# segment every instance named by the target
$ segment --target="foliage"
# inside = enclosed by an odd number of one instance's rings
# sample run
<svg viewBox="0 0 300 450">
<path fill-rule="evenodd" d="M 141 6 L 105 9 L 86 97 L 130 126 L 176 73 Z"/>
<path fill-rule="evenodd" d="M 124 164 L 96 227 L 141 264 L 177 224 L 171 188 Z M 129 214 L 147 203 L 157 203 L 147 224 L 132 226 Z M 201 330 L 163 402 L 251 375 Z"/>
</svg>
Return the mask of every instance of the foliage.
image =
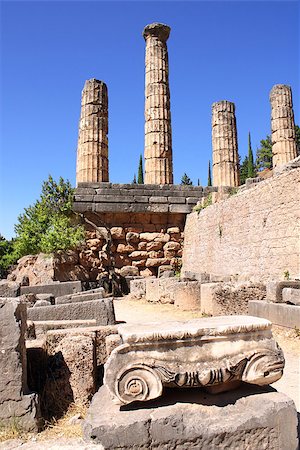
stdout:
<svg viewBox="0 0 300 450">
<path fill-rule="evenodd" d="M 193 183 L 186 173 L 184 173 L 181 179 L 181 185 L 193 185 Z"/>
<path fill-rule="evenodd" d="M 50 175 L 48 180 L 43 183 L 40 198 L 31 206 L 25 208 L 25 212 L 18 217 L 18 222 L 15 226 L 16 238 L 14 245 L 14 250 L 19 257 L 29 254 L 36 254 L 40 252 L 49 253 L 59 250 L 64 250 L 76 247 L 84 238 L 84 228 L 77 223 L 75 214 L 72 211 L 72 206 L 74 190 L 71 186 L 70 182 L 60 178 L 57 184 Z"/>
<path fill-rule="evenodd" d="M 290 273 L 287 269 L 286 272 L 285 270 L 283 274 L 284 276 L 285 281 L 286 280 L 290 280 Z"/>
<path fill-rule="evenodd" d="M 11 265 L 15 264 L 18 258 L 18 256 L 14 250 L 14 241 L 12 240 L 6 240 L 0 233 L 0 279 L 2 278 L 6 278 L 6 277 L 8 273 L 8 269 Z"/>
<path fill-rule="evenodd" d="M 250 133 L 249 131 L 248 138 L 248 169 L 247 178 L 253 178 L 256 176 L 256 172 L 254 162 L 253 153 L 251 143 L 251 138 Z"/>
<path fill-rule="evenodd" d="M 135 173 L 133 179 L 132 184 L 137 184 L 136 178 L 136 174 Z"/>
<path fill-rule="evenodd" d="M 207 186 L 212 186 L 212 182 L 211 171 L 211 166 L 210 161 L 209 159 L 208 168 L 208 179 Z"/>
<path fill-rule="evenodd" d="M 202 210 L 211 205 L 212 205 L 212 194 L 210 193 L 205 199 L 202 204 L 198 204 L 193 207 L 193 211 L 198 213 L 199 214 L 201 210 Z"/>
<path fill-rule="evenodd" d="M 240 166 L 240 183 L 241 185 L 245 184 L 245 182 L 248 177 L 248 156 L 245 156 L 245 157 L 241 165 Z"/>
<path fill-rule="evenodd" d="M 238 193 L 239 191 L 238 187 L 231 187 L 228 192 L 229 196 L 232 196 Z"/>
<path fill-rule="evenodd" d="M 266 139 L 261 140 L 260 143 L 260 148 L 257 149 L 256 156 L 256 166 L 257 170 L 262 170 L 266 168 L 271 169 L 272 169 L 273 165 L 272 160 L 272 143 L 270 135 L 267 135 Z"/>
<path fill-rule="evenodd" d="M 143 162 L 142 155 L 140 155 L 139 165 L 138 170 L 138 176 L 137 183 L 140 184 L 144 184 L 144 180 L 143 167 Z"/>
</svg>

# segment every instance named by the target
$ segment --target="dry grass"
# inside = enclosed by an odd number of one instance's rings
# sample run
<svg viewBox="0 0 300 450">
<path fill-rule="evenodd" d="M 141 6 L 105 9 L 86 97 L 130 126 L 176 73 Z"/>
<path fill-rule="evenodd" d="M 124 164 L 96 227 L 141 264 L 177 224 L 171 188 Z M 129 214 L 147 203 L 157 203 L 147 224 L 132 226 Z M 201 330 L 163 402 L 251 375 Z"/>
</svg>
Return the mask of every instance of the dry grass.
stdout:
<svg viewBox="0 0 300 450">
<path fill-rule="evenodd" d="M 11 439 L 29 439 L 33 435 L 29 433 L 24 433 L 20 428 L 18 424 L 18 420 L 16 419 L 12 421 L 10 425 L 4 425 L 0 423 L 0 443 Z"/>
<path fill-rule="evenodd" d="M 289 328 L 273 325 L 272 330 L 274 337 L 283 350 L 284 351 L 290 352 L 300 356 L 300 334 L 298 329 L 296 327 L 295 329 Z"/>
<path fill-rule="evenodd" d="M 75 416 L 79 416 L 82 420 L 85 416 L 87 411 L 87 406 L 81 405 L 71 404 L 64 416 L 58 420 L 54 419 L 46 423 L 44 430 L 37 434 L 23 432 L 18 425 L 18 420 L 14 421 L 10 426 L 0 426 L 0 443 L 12 439 L 19 439 L 24 442 L 32 440 L 33 441 L 42 441 L 60 438 L 82 438 L 82 430 L 81 423 L 71 424 L 70 419 Z"/>
</svg>

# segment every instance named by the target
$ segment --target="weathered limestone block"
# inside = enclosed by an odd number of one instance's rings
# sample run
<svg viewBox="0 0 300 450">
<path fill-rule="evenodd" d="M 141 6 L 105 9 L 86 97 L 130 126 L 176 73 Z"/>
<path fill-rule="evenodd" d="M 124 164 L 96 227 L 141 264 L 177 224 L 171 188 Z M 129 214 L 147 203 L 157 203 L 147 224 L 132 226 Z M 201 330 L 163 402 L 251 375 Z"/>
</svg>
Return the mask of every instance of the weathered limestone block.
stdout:
<svg viewBox="0 0 300 450">
<path fill-rule="evenodd" d="M 166 258 L 148 258 L 146 262 L 146 266 L 147 268 L 150 267 L 150 268 L 157 267 L 163 265 L 168 265 L 170 262 L 170 258 L 168 257 L 169 258 L 164 257 Z"/>
<path fill-rule="evenodd" d="M 239 314 L 248 314 L 248 302 L 254 299 L 259 300 L 264 300 L 266 293 L 265 285 L 258 283 L 233 283 L 235 282 L 225 283 L 216 282 L 214 283 L 207 283 L 201 284 L 201 310 L 202 314 L 216 315 Z"/>
<path fill-rule="evenodd" d="M 262 301 L 254 301 L 249 301 L 249 314 L 254 315 L 258 317 L 262 317 L 269 320 L 274 324 L 290 328 L 300 328 L 300 310 L 299 306 L 292 305 L 280 303 L 273 303 Z"/>
<path fill-rule="evenodd" d="M 95 300 L 104 298 L 104 294 L 105 294 L 104 288 L 101 287 L 101 288 L 94 290 L 96 292 L 90 291 L 84 291 L 80 293 L 76 294 L 73 294 L 65 296 L 57 297 L 55 301 L 55 304 L 63 304 L 81 302 Z"/>
<path fill-rule="evenodd" d="M 77 184 L 81 182 L 107 182 L 109 178 L 108 163 L 108 97 L 106 84 L 102 81 L 94 79 L 86 80 L 82 93 L 81 108 L 77 154 L 77 161 L 76 178 Z"/>
<path fill-rule="evenodd" d="M 20 291 L 21 295 L 23 294 L 32 293 L 36 294 L 47 293 L 51 294 L 56 297 L 59 296 L 67 295 L 79 292 L 82 290 L 81 281 L 69 281 L 67 282 L 54 282 L 50 284 L 40 284 L 32 286 L 22 286 Z"/>
<path fill-rule="evenodd" d="M 146 293 L 146 280 L 144 279 L 140 279 L 136 280 L 131 280 L 130 283 L 130 295 L 136 298 L 140 298 L 145 297 Z"/>
<path fill-rule="evenodd" d="M 79 336 L 83 335 L 92 336 L 95 341 L 96 366 L 102 365 L 105 363 L 109 355 L 106 348 L 106 338 L 111 335 L 114 335 L 118 333 L 118 325 L 98 326 L 93 325 L 89 325 L 82 323 L 82 326 L 77 328 L 59 329 L 61 330 L 55 329 L 47 331 L 46 341 L 47 349 L 50 354 L 54 354 L 55 350 L 63 339 L 67 337 L 71 339 L 72 336 Z M 70 328 L 72 325 L 70 323 Z"/>
<path fill-rule="evenodd" d="M 295 127 L 293 107 L 291 87 L 286 85 L 274 85 L 270 93 L 270 99 L 272 112 L 271 113 L 272 144 L 273 162 L 273 168 L 287 163 L 297 157 L 297 151 Z"/>
<path fill-rule="evenodd" d="M 239 165 L 238 150 L 237 133 L 235 113 L 235 107 L 234 103 L 227 101 L 222 101 L 212 104 L 212 135 L 213 157 L 213 186 L 224 186 L 235 187 L 239 185 Z"/>
<path fill-rule="evenodd" d="M 12 281 L 9 281 L 5 279 L 1 280 L 0 281 L 0 297 L 6 297 L 10 298 L 13 297 L 17 297 L 20 293 L 20 284 Z"/>
<path fill-rule="evenodd" d="M 174 302 L 176 289 L 180 279 L 173 277 L 170 278 L 147 278 L 146 283 L 146 300 L 150 302 L 154 302 L 169 303 L 173 304 Z"/>
<path fill-rule="evenodd" d="M 174 293 L 174 305 L 182 310 L 200 310 L 201 304 L 201 284 L 197 281 L 188 281 L 186 282 L 182 281 L 175 286 Z"/>
<path fill-rule="evenodd" d="M 286 288 L 285 287 L 282 291 L 282 298 L 284 303 L 288 303 L 300 306 L 300 289 Z"/>
<path fill-rule="evenodd" d="M 126 266 L 126 265 L 122 267 L 120 271 L 120 275 L 124 277 L 131 276 L 137 276 L 139 275 L 139 271 L 137 267 L 130 266 Z"/>
<path fill-rule="evenodd" d="M 51 303 L 49 301 L 45 300 L 37 300 L 33 306 L 34 307 L 49 306 L 51 306 Z"/>
<path fill-rule="evenodd" d="M 65 320 L 82 320 L 95 319 L 98 325 L 107 325 L 115 323 L 115 317 L 112 297 L 106 299 L 94 300 L 90 301 L 62 304 L 44 307 L 34 308 L 29 308 L 27 313 L 28 315 L 28 319 L 34 321 L 61 320 L 62 318 Z"/>
<path fill-rule="evenodd" d="M 122 345 L 116 348 L 107 361 L 105 368 L 104 384 L 108 387 L 114 401 L 119 404 L 126 404 L 136 401 L 144 401 L 156 398 L 162 395 L 163 387 L 202 387 L 213 393 L 234 389 L 242 382 L 259 385 L 266 385 L 274 382 L 281 378 L 284 366 L 284 355 L 272 336 L 271 325 L 269 321 L 255 317 L 243 316 L 224 316 L 205 319 L 197 319 L 184 322 L 170 322 L 135 325 L 124 325 L 119 327 L 119 334 L 122 339 Z"/>
<path fill-rule="evenodd" d="M 121 227 L 112 227 L 110 230 L 111 235 L 112 239 L 117 240 L 121 240 L 125 239 L 125 232 L 123 228 Z"/>
<path fill-rule="evenodd" d="M 66 335 L 54 345 L 49 339 L 47 334 L 46 348 L 49 360 L 49 364 L 52 368 L 51 375 L 46 382 L 45 395 L 47 399 L 53 398 L 53 405 L 48 405 L 55 409 L 54 403 L 64 402 L 67 404 L 74 402 L 78 404 L 86 404 L 91 400 L 96 388 L 96 351 L 95 332 L 86 330 L 78 335 Z M 48 333 L 56 333 L 56 330 Z M 58 330 L 61 332 L 66 330 Z"/>
<path fill-rule="evenodd" d="M 91 441 L 102 445 L 104 449 L 115 450 L 120 449 L 129 450 L 137 448 L 144 449 L 172 449 L 185 450 L 192 449 L 219 450 L 223 449 L 254 450 L 296 450 L 298 445 L 297 432 L 297 412 L 293 401 L 283 394 L 266 388 L 251 386 L 244 386 L 238 390 L 219 394 L 218 397 L 202 392 L 198 389 L 179 390 L 174 399 L 174 390 L 168 390 L 162 401 L 157 400 L 155 407 L 150 405 L 141 409 L 121 410 L 113 403 L 104 385 L 94 397 L 86 418 L 84 426 L 84 437 L 87 441 Z"/>
<path fill-rule="evenodd" d="M 267 283 L 266 286 L 266 300 L 270 302 L 281 303 L 285 302 L 287 301 L 283 299 L 283 291 L 287 288 L 288 288 L 300 291 L 300 281 L 293 281 L 286 280 L 284 281 L 272 281 Z"/>
<path fill-rule="evenodd" d="M 157 23 L 153 23 L 144 28 L 143 35 L 146 42 L 145 71 L 145 147 L 144 151 L 145 165 L 145 184 L 173 184 L 172 143 L 170 102 L 168 54 L 166 42 L 169 36 L 170 28 L 166 25 Z"/>
<path fill-rule="evenodd" d="M 96 326 L 96 319 L 92 319 L 88 320 L 57 320 L 37 321 L 31 322 L 33 327 L 32 333 L 36 339 L 40 339 L 46 336 L 46 333 L 51 330 L 56 330 L 74 328 L 81 327 L 79 328 L 85 327 Z"/>
<path fill-rule="evenodd" d="M 18 428 L 30 431 L 37 431 L 39 411 L 37 394 L 29 394 L 27 383 L 27 370 L 25 340 L 26 320 L 26 305 L 15 298 L 0 298 L 0 305 L 0 390 L 0 421 L 2 425 L 11 425 L 15 424 Z"/>
</svg>

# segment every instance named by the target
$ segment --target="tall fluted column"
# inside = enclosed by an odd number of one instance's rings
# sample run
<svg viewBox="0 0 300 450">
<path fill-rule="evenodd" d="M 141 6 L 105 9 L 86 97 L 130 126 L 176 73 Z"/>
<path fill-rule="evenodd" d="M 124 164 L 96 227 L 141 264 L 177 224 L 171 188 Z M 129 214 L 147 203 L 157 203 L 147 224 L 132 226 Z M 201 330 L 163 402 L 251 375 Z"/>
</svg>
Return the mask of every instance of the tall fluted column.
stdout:
<svg viewBox="0 0 300 450">
<path fill-rule="evenodd" d="M 278 84 L 274 86 L 270 92 L 271 112 L 272 145 L 273 161 L 273 167 L 275 167 L 286 163 L 293 159 L 297 156 L 296 138 L 292 98 L 292 92 L 290 86 Z"/>
<path fill-rule="evenodd" d="M 238 150 L 237 133 L 235 113 L 235 107 L 234 103 L 227 101 L 222 101 L 212 104 L 212 136 L 213 158 L 213 186 L 228 186 L 235 187 L 239 185 L 239 165 Z"/>
<path fill-rule="evenodd" d="M 109 181 L 108 166 L 108 100 L 107 87 L 104 82 L 94 79 L 86 80 L 82 93 L 81 108 L 77 154 L 77 161 L 76 178 L 77 184 L 81 182 L 105 182 Z"/>
<path fill-rule="evenodd" d="M 145 147 L 144 151 L 145 165 L 145 184 L 173 184 L 172 143 L 170 103 L 168 55 L 166 42 L 169 36 L 170 28 L 166 25 L 157 23 L 153 23 L 144 28 L 143 35 L 146 42 L 145 75 Z"/>
</svg>

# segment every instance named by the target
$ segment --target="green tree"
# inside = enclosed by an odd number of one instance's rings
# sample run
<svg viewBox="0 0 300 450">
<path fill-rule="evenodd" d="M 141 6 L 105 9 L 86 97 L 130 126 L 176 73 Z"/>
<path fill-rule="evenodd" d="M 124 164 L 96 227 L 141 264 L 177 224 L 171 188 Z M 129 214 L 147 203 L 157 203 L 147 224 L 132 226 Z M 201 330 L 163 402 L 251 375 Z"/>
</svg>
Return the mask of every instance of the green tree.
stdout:
<svg viewBox="0 0 300 450">
<path fill-rule="evenodd" d="M 133 179 L 132 184 L 137 184 L 136 178 L 136 174 L 135 173 Z"/>
<path fill-rule="evenodd" d="M 248 177 L 248 156 L 245 156 L 245 157 L 241 165 L 240 166 L 240 185 L 245 184 L 245 182 Z"/>
<path fill-rule="evenodd" d="M 272 143 L 270 135 L 267 135 L 266 139 L 261 140 L 260 143 L 260 147 L 257 149 L 256 154 L 256 167 L 258 171 L 260 171 L 266 168 L 271 169 L 272 169 L 273 166 L 272 161 Z"/>
<path fill-rule="evenodd" d="M 140 184 L 144 184 L 144 180 L 143 167 L 143 162 L 142 155 L 140 155 L 139 165 L 138 170 L 138 178 L 137 183 Z"/>
<path fill-rule="evenodd" d="M 43 183 L 40 198 L 31 206 L 25 208 L 24 213 L 19 216 L 17 224 L 15 226 L 16 238 L 13 245 L 15 253 L 20 257 L 29 254 L 36 254 L 40 252 L 47 253 L 74 248 L 84 239 L 84 227 L 77 222 L 77 218 L 72 209 L 74 190 L 71 186 L 70 182 L 65 180 L 61 177 L 57 184 L 50 175 L 48 180 Z"/>
<path fill-rule="evenodd" d="M 249 131 L 248 138 L 248 169 L 247 178 L 253 178 L 256 176 L 256 172 L 254 162 L 253 153 L 251 143 L 251 138 L 250 133 Z"/>
<path fill-rule="evenodd" d="M 18 256 L 14 251 L 14 246 L 13 248 L 14 241 L 12 240 L 6 240 L 0 233 L 0 279 L 6 277 L 10 266 L 16 263 Z"/>
<path fill-rule="evenodd" d="M 186 173 L 184 173 L 181 179 L 181 185 L 192 185 L 193 183 Z"/>
<path fill-rule="evenodd" d="M 210 161 L 209 159 L 208 168 L 208 179 L 207 186 L 212 186 L 212 182 L 211 171 L 211 166 Z"/>
</svg>

